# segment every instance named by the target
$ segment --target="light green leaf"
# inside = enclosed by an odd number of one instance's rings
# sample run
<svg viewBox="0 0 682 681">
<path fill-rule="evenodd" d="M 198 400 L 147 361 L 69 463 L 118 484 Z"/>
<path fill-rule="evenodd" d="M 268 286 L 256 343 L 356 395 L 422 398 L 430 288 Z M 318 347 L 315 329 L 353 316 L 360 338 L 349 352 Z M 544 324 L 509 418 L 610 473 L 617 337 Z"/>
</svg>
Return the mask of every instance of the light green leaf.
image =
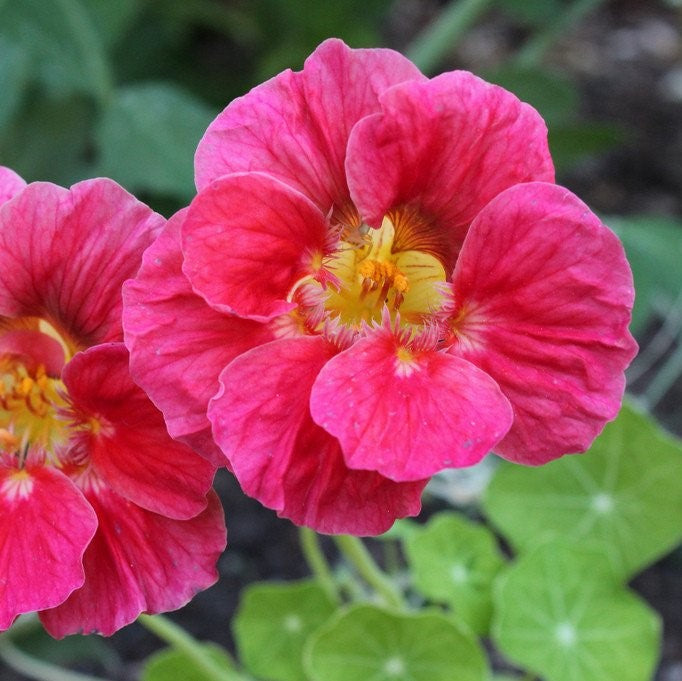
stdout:
<svg viewBox="0 0 682 681">
<path fill-rule="evenodd" d="M 598 555 L 582 551 L 579 547 L 550 542 L 523 556 L 497 580 L 495 594 L 495 613 L 492 630 L 494 642 L 509 659 L 541 676 L 547 681 L 651 681 L 660 648 L 660 623 L 657 614 L 632 593 L 613 582 L 609 575 L 610 567 L 601 562 Z"/>
<path fill-rule="evenodd" d="M 370 605 L 359 605 L 337 615 L 309 640 L 305 654 L 305 666 L 311 681 L 453 681 L 483 681 L 489 677 L 483 653 L 472 635 L 459 628 L 450 618 L 438 612 L 395 613 Z"/>
<path fill-rule="evenodd" d="M 164 649 L 148 658 L 142 671 L 139 681 L 215 681 L 206 672 L 197 667 L 196 663 L 182 651 L 171 649 Z M 232 668 L 231 660 L 217 644 L 203 644 L 206 655 L 218 664 L 228 669 Z M 235 671 L 234 678 L 240 678 Z"/>
<path fill-rule="evenodd" d="M 484 508 L 490 519 L 513 546 L 520 550 L 527 550 L 540 540 L 567 537 L 607 553 L 615 575 L 625 580 L 675 547 L 682 539 L 682 445 L 659 429 L 650 418 L 625 405 L 618 418 L 608 425 L 589 451 L 581 455 L 571 455 L 537 468 L 524 467 L 504 462 L 498 469 L 484 497 Z"/>
<path fill-rule="evenodd" d="M 101 154 L 100 173 L 114 179 L 133 192 L 146 191 L 190 200 L 195 192 L 193 178 L 193 159 L 197 144 L 215 114 L 200 101 L 171 84 L 157 83 L 143 83 L 118 90 L 104 113 L 97 130 L 97 139 Z"/>
<path fill-rule="evenodd" d="M 504 564 L 494 536 L 486 527 L 468 520 L 462 516 L 454 513 L 442 513 L 430 519 L 423 531 L 408 537 L 404 545 L 416 588 L 431 600 L 448 603 L 456 615 L 462 618 L 476 633 L 484 634 L 488 631 L 492 608 L 491 584 L 494 578 Z"/>
<path fill-rule="evenodd" d="M 238 612 L 233 621 L 233 629 L 241 660 L 248 670 L 268 681 L 301 681 L 304 677 L 302 665 L 302 650 L 308 635 L 327 620 L 334 610 L 334 605 L 321 587 L 314 581 L 306 580 L 282 584 L 261 583 L 250 586 L 244 591 Z"/>
<path fill-rule="evenodd" d="M 682 223 L 672 219 L 644 215 L 628 217 L 605 217 L 605 223 L 614 230 L 622 240 L 633 271 L 636 293 L 632 324 L 632 328 L 635 333 L 642 331 L 651 314 L 656 310 L 662 315 L 668 312 L 669 308 L 682 291 L 682 276 L 678 265 L 682 260 Z"/>
<path fill-rule="evenodd" d="M 38 77 L 53 95 L 63 96 L 74 92 L 89 93 L 102 100 L 107 96 L 111 86 L 109 66 L 101 41 L 88 12 L 79 0 L 23 0 L 6 2 L 0 6 L 0 32 L 9 40 L 22 47 L 31 55 Z"/>
<path fill-rule="evenodd" d="M 379 540 L 387 540 L 391 541 L 400 540 L 404 540 L 409 537 L 418 532 L 420 528 L 420 524 L 411 519 L 400 519 L 395 522 L 391 528 L 381 535 L 374 537 Z"/>
<path fill-rule="evenodd" d="M 18 108 L 29 81 L 29 55 L 23 47 L 0 37 L 0 82 L 2 86 L 2 94 L 0 98 L 0 128 L 7 124 L 15 114 Z"/>
</svg>

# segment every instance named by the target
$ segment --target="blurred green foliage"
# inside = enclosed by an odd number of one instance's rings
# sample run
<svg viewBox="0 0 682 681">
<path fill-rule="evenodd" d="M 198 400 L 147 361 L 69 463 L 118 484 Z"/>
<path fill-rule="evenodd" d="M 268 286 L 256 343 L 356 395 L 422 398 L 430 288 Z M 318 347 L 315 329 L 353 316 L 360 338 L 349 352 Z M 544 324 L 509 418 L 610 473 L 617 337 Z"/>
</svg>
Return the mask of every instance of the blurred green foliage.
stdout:
<svg viewBox="0 0 682 681">
<path fill-rule="evenodd" d="M 64 185 L 98 175 L 110 176 L 166 214 L 186 204 L 194 196 L 192 155 L 203 130 L 221 108 L 259 82 L 288 67 L 300 68 L 306 56 L 326 37 L 338 36 L 354 47 L 383 45 L 392 0 L 345 0 L 328 4 L 312 0 L 139 0 L 0 0 L 0 163 L 12 167 L 28 180 L 49 180 Z M 512 63 L 487 75 L 538 108 L 550 124 L 550 141 L 560 168 L 587 154 L 603 151 L 619 143 L 623 136 L 612 126 L 579 120 L 579 94 L 573 82 L 536 64 L 519 66 Z M 543 37 L 544 23 L 550 22 L 553 30 L 572 18 L 567 13 L 575 4 L 562 0 L 523 2 L 516 0 L 460 0 L 449 5 L 414 40 L 414 49 L 402 46 L 429 72 L 449 54 L 465 31 L 489 10 L 501 11 L 536 39 Z"/>
</svg>

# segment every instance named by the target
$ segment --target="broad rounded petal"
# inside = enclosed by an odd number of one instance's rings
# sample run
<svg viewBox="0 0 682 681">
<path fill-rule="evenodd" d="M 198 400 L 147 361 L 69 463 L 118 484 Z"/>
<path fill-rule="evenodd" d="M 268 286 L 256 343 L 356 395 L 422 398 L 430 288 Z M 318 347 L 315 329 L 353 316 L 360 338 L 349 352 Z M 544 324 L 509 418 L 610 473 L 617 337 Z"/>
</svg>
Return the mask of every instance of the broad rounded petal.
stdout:
<svg viewBox="0 0 682 681">
<path fill-rule="evenodd" d="M 321 367 L 337 350 L 320 337 L 302 337 L 277 341 L 254 349 L 234 360 L 221 375 L 222 389 L 210 404 L 209 417 L 213 423 L 216 440 L 230 460 L 236 475 L 245 492 L 294 522 L 327 533 L 378 534 L 387 530 L 396 518 L 417 514 L 420 509 L 420 496 L 426 481 L 396 483 L 374 472 L 350 470 L 343 461 L 338 441 L 313 422 L 309 412 L 310 389 Z"/>
<path fill-rule="evenodd" d="M 391 85 L 410 79 L 423 78 L 415 66 L 399 53 L 385 49 L 351 49 L 338 39 L 323 42 L 306 61 L 303 71 L 295 73 L 287 70 L 232 102 L 212 123 L 198 146 L 195 162 L 197 188 L 201 191 L 221 175 L 243 171 L 259 171 L 266 172 L 308 196 L 325 215 L 335 205 L 340 206 L 349 200 L 344 168 L 347 140 L 352 126 L 363 117 L 379 110 L 378 96 Z"/>
<path fill-rule="evenodd" d="M 166 430 L 162 415 L 138 386 L 133 383 L 128 371 L 128 353 L 122 342 L 100 345 L 78 354 L 65 367 L 63 377 L 75 412 L 87 427 L 80 434 L 80 444 L 90 455 L 94 469 L 109 486 L 123 497 L 146 509 L 176 519 L 185 519 L 195 516 L 206 507 L 206 495 L 213 481 L 214 466 L 184 444 L 171 439 Z"/>
<path fill-rule="evenodd" d="M 186 213 L 186 209 L 171 218 L 159 237 L 145 253 L 142 266 L 137 276 L 124 285 L 123 323 L 126 343 L 130 351 L 130 370 L 134 380 L 143 388 L 153 402 L 163 413 L 167 428 L 171 436 L 186 443 L 217 465 L 225 465 L 225 458 L 214 443 L 206 413 L 209 401 L 219 389 L 218 377 L 223 368 L 236 356 L 256 345 L 272 340 L 272 333 L 265 325 L 215 311 L 201 297 L 194 293 L 189 282 L 182 272 L 182 259 L 180 229 Z"/>
<path fill-rule="evenodd" d="M 47 183 L 32 183 L 0 210 L 0 314 L 9 317 L 37 316 L 47 319 L 61 331 L 74 349 L 102 342 L 122 339 L 121 316 L 121 284 L 138 271 L 144 250 L 164 223 L 163 219 L 111 180 L 95 179 L 76 184 L 69 190 Z"/>
<path fill-rule="evenodd" d="M 16 173 L 7 167 L 0 166 L 0 204 L 4 203 L 22 190 L 26 186 L 26 182 Z"/>
<path fill-rule="evenodd" d="M 85 498 L 69 479 L 57 470 L 36 466 L 26 466 L 23 470 L 0 462 L 0 590 L 0 630 L 6 630 L 19 614 L 56 606 L 64 601 L 84 580 L 83 555 L 96 530 L 97 520 L 95 513 Z"/>
<path fill-rule="evenodd" d="M 487 83 L 467 72 L 457 70 L 426 81 L 403 83 L 388 90 L 381 97 L 382 113 L 367 117 L 356 125 L 350 138 L 346 165 L 351 195 L 361 214 L 370 225 L 378 226 L 389 211 L 404 206 L 415 208 L 424 222 L 446 239 L 442 257 L 448 271 L 454 266 L 454 261 L 472 219 L 498 193 L 515 184 L 532 180 L 553 181 L 553 168 L 547 144 L 547 128 L 537 112 L 504 89 Z"/>
<path fill-rule="evenodd" d="M 634 292 L 631 273 L 619 241 L 578 198 L 562 187 L 543 183 L 532 183 L 507 190 L 488 205 L 471 226 L 453 277 L 453 289 L 457 305 L 455 331 L 461 341 L 451 349 L 489 373 L 498 383 L 514 408 L 514 423 L 508 435 L 495 450 L 506 458 L 526 464 L 540 464 L 570 452 L 585 451 L 608 420 L 614 419 L 620 407 L 624 386 L 624 371 L 638 349 L 628 330 Z"/>
<path fill-rule="evenodd" d="M 145 510 L 107 490 L 90 492 L 88 496 L 99 517 L 99 528 L 84 557 L 86 580 L 84 586 L 76 591 L 60 606 L 40 613 L 40 618 L 49 633 L 57 638 L 76 633 L 97 633 L 109 635 L 135 620 L 141 612 L 154 614 L 181 608 L 198 592 L 212 585 L 218 579 L 215 564 L 226 543 L 226 533 L 220 501 L 212 491 L 209 495 L 207 508 L 199 515 L 186 521 L 172 520 Z"/>
<path fill-rule="evenodd" d="M 304 196 L 263 173 L 229 175 L 215 182 L 194 198 L 182 227 L 183 269 L 194 289 L 216 310 L 264 321 L 287 312 L 296 306 L 286 299 L 296 281 L 313 272 L 313 263 L 327 252 L 328 228 L 326 217 Z"/>
<path fill-rule="evenodd" d="M 445 468 L 469 466 L 478 462 L 499 442 L 511 425 L 511 407 L 493 380 L 468 362 L 439 351 L 411 349 L 385 327 L 373 332 L 330 360 L 319 373 L 311 394 L 312 419 L 340 440 L 345 461 L 353 469 L 373 470 L 393 480 L 406 481 L 426 478 Z"/>
</svg>

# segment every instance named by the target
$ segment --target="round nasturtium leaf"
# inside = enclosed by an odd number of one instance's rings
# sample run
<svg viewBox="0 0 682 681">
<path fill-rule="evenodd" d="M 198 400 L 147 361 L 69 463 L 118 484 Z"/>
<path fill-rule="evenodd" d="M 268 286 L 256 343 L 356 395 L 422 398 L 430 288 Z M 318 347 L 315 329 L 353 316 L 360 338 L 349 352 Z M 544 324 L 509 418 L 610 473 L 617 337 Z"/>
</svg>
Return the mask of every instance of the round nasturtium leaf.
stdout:
<svg viewBox="0 0 682 681">
<path fill-rule="evenodd" d="M 537 468 L 531 468 L 501 463 L 484 497 L 484 509 L 492 522 L 517 550 L 525 550 L 543 540 L 562 537 L 573 539 L 583 545 L 607 552 L 615 575 L 625 580 L 679 544 L 682 537 L 682 444 L 664 433 L 646 416 L 625 405 L 617 419 L 608 425 L 589 451 L 581 455 L 571 455 Z"/>
<path fill-rule="evenodd" d="M 196 662 L 183 651 L 167 648 L 150 656 L 146 661 L 140 677 L 140 681 L 212 681 L 213 677 L 198 666 Z M 202 644 L 204 654 L 212 659 L 234 681 L 247 681 L 247 679 L 236 671 L 230 672 L 232 665 L 231 660 L 217 644 Z"/>
<path fill-rule="evenodd" d="M 452 619 L 438 612 L 397 613 L 367 604 L 353 607 L 337 615 L 312 636 L 307 645 L 304 657 L 306 671 L 311 681 L 454 681 L 483 681 L 489 677 L 484 655 L 473 636 L 459 627 Z"/>
<path fill-rule="evenodd" d="M 504 564 L 494 536 L 485 526 L 475 523 L 456 513 L 449 512 L 435 515 L 421 531 L 407 538 L 404 546 L 416 589 L 430 599 L 450 605 L 456 615 L 462 618 L 476 633 L 484 634 L 488 631 L 492 609 L 491 586 L 494 578 Z"/>
<path fill-rule="evenodd" d="M 603 557 L 575 546 L 554 542 L 548 542 L 521 557 L 497 578 L 495 588 L 495 608 L 492 627 L 493 640 L 503 654 L 516 664 L 537 674 L 547 681 L 651 681 L 660 648 L 660 622 L 656 613 L 631 592 L 613 580 L 610 567 Z"/>
<path fill-rule="evenodd" d="M 267 681 L 300 681 L 305 678 L 302 665 L 302 650 L 308 636 L 330 617 L 335 607 L 321 587 L 311 580 L 280 584 L 258 583 L 250 586 L 244 591 L 239 609 L 233 621 L 233 630 L 241 661 L 250 672 Z"/>
</svg>

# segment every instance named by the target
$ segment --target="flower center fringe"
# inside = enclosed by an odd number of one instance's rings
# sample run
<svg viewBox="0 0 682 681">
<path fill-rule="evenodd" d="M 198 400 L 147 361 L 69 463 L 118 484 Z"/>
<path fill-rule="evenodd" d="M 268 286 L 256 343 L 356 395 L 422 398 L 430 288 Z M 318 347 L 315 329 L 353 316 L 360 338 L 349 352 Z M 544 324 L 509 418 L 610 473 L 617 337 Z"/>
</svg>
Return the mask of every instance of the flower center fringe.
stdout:
<svg viewBox="0 0 682 681">
<path fill-rule="evenodd" d="M 392 219 L 386 215 L 379 230 L 362 225 L 343 233 L 334 251 L 323 260 L 322 270 L 316 267 L 318 274 L 306 277 L 295 285 L 289 297 L 299 305 L 295 314 L 299 327 L 310 333 L 318 333 L 330 328 L 359 332 L 367 324 L 381 324 L 386 310 L 392 321 L 398 321 L 401 328 L 419 331 L 434 319 L 444 303 L 441 284 L 446 280 L 443 264 L 433 253 L 413 248 L 401 248 L 400 243 L 411 243 L 397 232 Z"/>
</svg>

